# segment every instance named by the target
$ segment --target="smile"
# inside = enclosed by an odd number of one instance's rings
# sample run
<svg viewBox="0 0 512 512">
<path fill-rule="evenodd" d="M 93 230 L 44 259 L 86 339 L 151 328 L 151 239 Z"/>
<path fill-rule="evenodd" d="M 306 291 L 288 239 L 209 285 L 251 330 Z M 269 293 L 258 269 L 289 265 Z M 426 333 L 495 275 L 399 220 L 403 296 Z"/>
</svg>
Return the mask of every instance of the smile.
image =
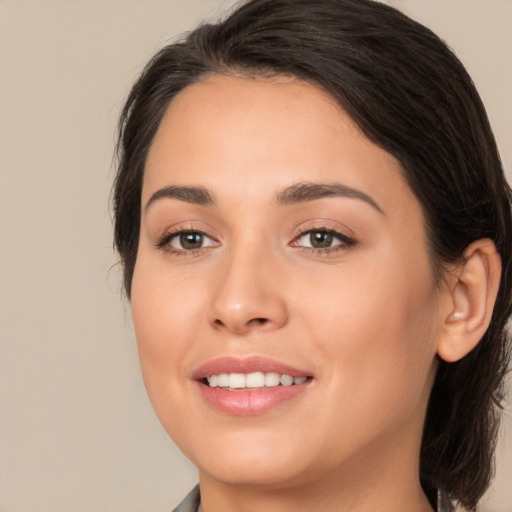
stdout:
<svg viewBox="0 0 512 512">
<path fill-rule="evenodd" d="M 276 372 L 253 372 L 248 374 L 240 373 L 227 373 L 213 374 L 207 378 L 207 382 L 210 388 L 222 388 L 231 390 L 252 389 L 258 389 L 268 387 L 286 386 L 299 385 L 303 383 L 307 380 L 307 376 L 293 377 L 288 374 L 280 374 Z"/>
<path fill-rule="evenodd" d="M 315 378 L 308 370 L 296 368 L 282 362 L 258 356 L 253 356 L 246 358 L 222 357 L 207 362 L 202 365 L 193 373 L 192 378 L 196 384 L 196 388 L 205 404 L 221 413 L 237 416 L 251 416 L 264 414 L 291 400 L 295 400 L 309 392 Z"/>
</svg>

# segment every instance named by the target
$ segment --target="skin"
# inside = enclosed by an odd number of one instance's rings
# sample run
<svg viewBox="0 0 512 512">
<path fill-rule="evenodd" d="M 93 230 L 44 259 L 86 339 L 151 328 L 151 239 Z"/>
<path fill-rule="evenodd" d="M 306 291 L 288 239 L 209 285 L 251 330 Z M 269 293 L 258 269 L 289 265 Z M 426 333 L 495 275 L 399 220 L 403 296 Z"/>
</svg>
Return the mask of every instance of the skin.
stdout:
<svg viewBox="0 0 512 512">
<path fill-rule="evenodd" d="M 215 76 L 186 88 L 172 101 L 149 151 L 143 184 L 141 232 L 132 288 L 132 310 L 145 385 L 156 412 L 171 437 L 199 469 L 203 511 L 362 511 L 431 510 L 418 482 L 419 448 L 426 407 L 436 368 L 436 353 L 449 302 L 449 292 L 435 284 L 428 254 L 421 206 L 403 178 L 399 162 L 365 138 L 350 119 L 321 89 L 289 78 L 267 79 Z M 247 357 L 255 355 L 275 359 L 313 375 L 304 393 L 259 415 L 239 416 L 223 413 L 206 404 L 192 375 L 202 363 L 221 356 Z M 372 198 L 333 196 L 283 204 L 275 199 L 285 188 L 301 183 L 341 184 Z M 164 196 L 147 203 L 156 192 L 170 186 L 205 187 L 216 204 L 205 205 Z M 333 237 L 332 247 L 314 250 L 307 230 L 335 230 L 355 243 Z M 202 247 L 191 251 L 180 246 L 179 236 L 170 239 L 168 235 L 185 229 L 205 233 Z"/>
</svg>

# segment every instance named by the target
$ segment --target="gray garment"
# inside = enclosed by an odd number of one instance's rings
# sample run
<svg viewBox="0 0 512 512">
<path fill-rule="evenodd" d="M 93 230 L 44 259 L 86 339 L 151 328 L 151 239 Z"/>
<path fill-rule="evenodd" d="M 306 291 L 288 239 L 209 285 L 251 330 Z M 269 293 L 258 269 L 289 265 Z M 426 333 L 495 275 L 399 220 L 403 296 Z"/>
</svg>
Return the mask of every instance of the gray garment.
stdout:
<svg viewBox="0 0 512 512">
<path fill-rule="evenodd" d="M 172 512 L 197 512 L 200 502 L 200 498 L 199 485 L 195 486 L 184 499 Z"/>
</svg>

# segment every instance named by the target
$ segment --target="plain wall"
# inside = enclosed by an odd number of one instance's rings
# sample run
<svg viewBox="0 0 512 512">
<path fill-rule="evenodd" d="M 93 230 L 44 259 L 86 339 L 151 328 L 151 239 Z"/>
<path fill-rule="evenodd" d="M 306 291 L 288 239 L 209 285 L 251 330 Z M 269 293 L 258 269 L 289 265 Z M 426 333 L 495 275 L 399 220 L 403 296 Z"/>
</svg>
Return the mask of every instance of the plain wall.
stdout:
<svg viewBox="0 0 512 512">
<path fill-rule="evenodd" d="M 112 233 L 108 201 L 113 172 L 112 163 L 117 115 L 132 82 L 146 60 L 168 39 L 229 6 L 231 1 L 185 0 L 0 0 L 0 512 L 111 512 L 170 511 L 196 481 L 196 472 L 169 440 L 152 412 L 141 380 L 128 306 L 120 299 L 120 277 L 112 247 Z M 467 66 L 486 104 L 509 176 L 512 172 L 512 2 L 508 0 L 398 0 L 390 2 L 440 33 Z M 512 512 L 512 411 L 509 405 L 498 451 L 498 477 L 481 511 Z"/>
</svg>

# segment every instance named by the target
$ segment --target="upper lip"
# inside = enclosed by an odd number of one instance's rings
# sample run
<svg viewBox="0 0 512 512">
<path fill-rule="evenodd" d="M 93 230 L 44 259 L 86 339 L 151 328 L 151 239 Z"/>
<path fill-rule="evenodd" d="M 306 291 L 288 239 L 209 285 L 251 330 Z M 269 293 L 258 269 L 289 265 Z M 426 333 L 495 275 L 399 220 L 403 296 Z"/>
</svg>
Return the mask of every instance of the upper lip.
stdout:
<svg viewBox="0 0 512 512">
<path fill-rule="evenodd" d="M 261 372 L 265 373 L 272 372 L 289 375 L 293 377 L 310 377 L 311 373 L 291 366 L 285 363 L 261 356 L 254 356 L 243 358 L 228 356 L 213 359 L 203 364 L 193 372 L 192 378 L 196 380 L 201 380 L 207 378 L 212 375 L 217 375 L 223 373 L 246 373 Z"/>
</svg>

